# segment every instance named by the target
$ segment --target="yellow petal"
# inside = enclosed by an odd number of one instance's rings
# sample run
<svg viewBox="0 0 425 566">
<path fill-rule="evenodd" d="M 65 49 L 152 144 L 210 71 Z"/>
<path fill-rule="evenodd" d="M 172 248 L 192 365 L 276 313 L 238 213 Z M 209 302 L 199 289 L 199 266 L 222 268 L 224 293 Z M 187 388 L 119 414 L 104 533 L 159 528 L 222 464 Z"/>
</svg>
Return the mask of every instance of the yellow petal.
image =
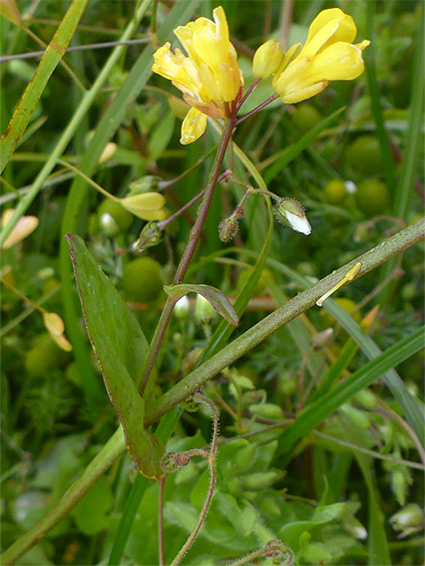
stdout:
<svg viewBox="0 0 425 566">
<path fill-rule="evenodd" d="M 321 11 L 314 19 L 309 28 L 308 37 L 306 43 L 312 40 L 313 37 L 325 26 L 332 20 L 339 20 L 345 15 L 343 11 L 338 8 L 332 8 Z"/>
<path fill-rule="evenodd" d="M 72 350 L 72 346 L 70 342 L 66 339 L 66 338 L 63 334 L 61 335 L 52 335 L 52 337 L 55 342 L 62 350 L 66 351 L 70 351 Z"/>
<path fill-rule="evenodd" d="M 364 64 L 362 56 L 362 50 L 355 46 L 343 42 L 339 42 L 329 47 L 324 51 L 316 56 L 313 61 L 309 73 L 314 81 L 319 80 L 351 80 L 357 78 L 364 70 Z"/>
<path fill-rule="evenodd" d="M 328 81 L 323 81 L 310 85 L 304 86 L 299 84 L 299 88 L 284 93 L 281 97 L 283 101 L 288 104 L 295 104 L 304 100 L 306 100 L 318 94 L 324 90 L 328 85 Z"/>
<path fill-rule="evenodd" d="M 310 27 L 308 37 L 300 56 L 311 57 L 325 49 L 331 44 L 342 41 L 350 43 L 353 41 L 357 33 L 357 29 L 352 17 L 346 14 L 337 8 L 321 11 L 313 21 Z"/>
<path fill-rule="evenodd" d="M 184 145 L 190 144 L 198 139 L 205 132 L 207 123 L 207 116 L 195 108 L 191 108 L 187 114 L 182 124 L 181 133 L 181 137 L 180 142 Z"/>
<path fill-rule="evenodd" d="M 63 321 L 61 317 L 55 313 L 44 312 L 43 317 L 45 326 L 49 332 L 49 333 L 52 338 L 60 348 L 66 351 L 72 351 L 72 346 L 68 340 L 65 337 L 63 333 L 64 331 L 64 325 Z"/>
<path fill-rule="evenodd" d="M 163 208 L 166 202 L 165 198 L 162 194 L 154 192 L 148 192 L 120 199 L 122 206 L 137 216 L 145 220 L 165 220 L 166 214 Z"/>
<path fill-rule="evenodd" d="M 61 317 L 55 313 L 44 312 L 43 314 L 44 324 L 47 329 L 52 336 L 54 334 L 59 335 L 64 332 L 64 323 Z"/>
<path fill-rule="evenodd" d="M 3 244 L 2 249 L 8 249 L 25 238 L 33 232 L 37 228 L 39 221 L 37 217 L 33 216 L 22 216 L 18 221 L 12 231 Z M 14 213 L 14 209 L 8 209 L 3 212 L 1 223 L 3 229 L 7 224 Z"/>
</svg>

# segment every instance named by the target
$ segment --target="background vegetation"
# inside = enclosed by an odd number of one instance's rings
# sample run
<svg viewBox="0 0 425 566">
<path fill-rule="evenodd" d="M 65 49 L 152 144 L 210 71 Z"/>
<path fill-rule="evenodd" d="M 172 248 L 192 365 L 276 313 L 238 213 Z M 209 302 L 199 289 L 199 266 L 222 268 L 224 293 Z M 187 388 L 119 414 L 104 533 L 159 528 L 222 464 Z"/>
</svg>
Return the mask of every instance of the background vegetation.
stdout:
<svg viewBox="0 0 425 566">
<path fill-rule="evenodd" d="M 2 374 L 1 418 L 2 546 L 5 551 L 47 514 L 113 435 L 119 423 L 103 384 L 84 326 L 65 235 L 71 231 L 83 237 L 93 257 L 127 301 L 149 342 L 166 296 L 161 286 L 171 281 L 197 211 L 195 205 L 169 225 L 163 241 L 137 259 L 132 250 L 145 223 L 97 192 L 80 172 L 114 195 L 124 197 L 131 183 L 149 175 L 151 183 L 176 178 L 216 147 L 219 135 L 210 124 L 202 139 L 186 148 L 179 144 L 181 118 L 180 95 L 166 80 L 151 76 L 152 46 L 141 44 L 70 52 L 61 59 L 55 51 L 38 76 L 33 90 L 16 127 L 23 134 L 17 147 L 2 145 L 2 207 L 39 217 L 39 227 L 29 238 L 2 253 Z M 420 565 L 423 560 L 423 383 L 424 356 L 418 348 L 423 308 L 423 246 L 421 242 L 343 289 L 322 308 L 314 307 L 281 329 L 206 385 L 204 391 L 220 410 L 220 430 L 216 488 L 205 525 L 183 564 L 225 564 L 278 538 L 295 553 L 294 564 Z M 218 224 L 230 214 L 245 190 L 233 183 L 218 186 L 188 281 L 215 286 L 234 298 L 254 276 L 258 279 L 245 312 L 230 341 L 321 278 L 363 254 L 423 215 L 423 172 L 419 157 L 423 152 L 423 18 L 420 1 L 222 1 L 248 84 L 252 53 L 267 37 L 286 38 L 289 45 L 305 39 L 310 22 L 321 9 L 337 6 L 354 16 L 361 38 L 373 41 L 365 53 L 367 71 L 356 81 L 334 83 L 312 100 L 292 107 L 277 101 L 239 127 L 234 139 L 273 192 L 302 202 L 313 230 L 308 237 L 276 224 L 268 241 L 270 219 L 263 197 L 251 197 L 235 240 L 228 246 L 219 241 Z M 77 505 L 17 562 L 23 564 L 158 564 L 158 482 L 139 476 L 128 453 L 115 460 Z M 172 29 L 198 15 L 209 17 L 219 3 L 211 1 L 150 2 L 90 0 L 79 20 L 65 24 L 73 46 L 137 38 L 149 41 L 157 24 L 160 43 L 172 39 Z M 190 313 L 173 317 L 158 377 L 158 391 L 166 392 L 193 368 L 201 353 L 207 360 L 226 323 L 210 313 L 206 319 L 195 316 L 193 294 Z M 209 474 L 206 461 L 197 459 L 168 477 L 164 487 L 165 561 L 170 564 L 189 534 L 205 498 Z M 67 13 L 69 2 L 19 0 L 18 13 L 7 11 L 1 19 L 1 51 L 5 56 L 44 49 Z M 179 451 L 205 447 L 211 439 L 211 413 L 207 408 L 192 412 L 175 408 L 159 426 L 159 437 L 170 438 L 166 450 Z M 0 108 L 3 133 L 41 58 L 13 59 L 2 63 Z M 212 161 L 212 153 L 184 179 L 165 189 L 168 213 L 175 212 L 205 187 Z M 36 307 L 14 291 L 63 318 L 73 350 L 65 353 L 52 340 Z M 243 182 L 254 182 L 241 154 L 235 154 L 235 173 Z M 248 111 L 273 92 L 268 84 L 260 85 L 249 100 Z M 369 361 L 382 350 L 386 366 L 373 367 L 370 381 L 362 383 Z M 355 395 L 336 397 L 337 388 L 353 378 Z M 322 333 L 332 327 L 333 339 Z"/>
</svg>

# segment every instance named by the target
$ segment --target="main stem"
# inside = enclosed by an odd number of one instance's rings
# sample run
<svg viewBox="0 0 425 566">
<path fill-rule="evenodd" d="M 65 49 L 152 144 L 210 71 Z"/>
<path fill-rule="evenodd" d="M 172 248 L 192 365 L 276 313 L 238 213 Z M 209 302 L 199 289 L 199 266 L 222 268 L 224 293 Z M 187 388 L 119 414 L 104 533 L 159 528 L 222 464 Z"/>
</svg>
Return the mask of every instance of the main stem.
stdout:
<svg viewBox="0 0 425 566">
<path fill-rule="evenodd" d="M 235 123 L 235 116 L 232 116 L 227 122 L 223 131 L 218 148 L 213 166 L 210 174 L 204 197 L 199 208 L 196 220 L 190 232 L 189 239 L 181 259 L 172 283 L 173 286 L 182 283 L 200 238 L 211 203 L 229 142 L 230 142 Z M 166 301 L 152 340 L 142 376 L 139 389 L 140 394 L 143 395 L 156 360 L 158 355 L 161 344 L 168 327 L 174 307 L 177 301 L 174 297 L 169 296 Z"/>
</svg>

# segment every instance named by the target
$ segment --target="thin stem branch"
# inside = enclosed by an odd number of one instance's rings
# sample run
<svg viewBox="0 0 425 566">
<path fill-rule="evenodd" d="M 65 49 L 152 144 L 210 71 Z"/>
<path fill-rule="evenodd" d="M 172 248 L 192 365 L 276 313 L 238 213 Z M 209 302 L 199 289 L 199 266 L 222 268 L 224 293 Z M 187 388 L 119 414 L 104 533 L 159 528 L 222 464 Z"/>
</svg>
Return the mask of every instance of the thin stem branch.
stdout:
<svg viewBox="0 0 425 566">
<path fill-rule="evenodd" d="M 227 122 L 222 134 L 203 200 L 198 211 L 197 219 L 191 230 L 188 242 L 181 259 L 172 283 L 174 285 L 182 283 L 200 238 L 202 231 L 210 206 L 228 145 L 230 141 L 235 124 L 234 116 Z M 146 361 L 139 389 L 141 396 L 145 390 L 159 351 L 164 336 L 168 327 L 176 301 L 174 297 L 169 296 L 166 302 L 154 334 Z"/>
<path fill-rule="evenodd" d="M 160 181 L 158 184 L 158 188 L 161 190 L 167 189 L 178 182 L 184 178 L 193 171 L 200 165 L 216 150 L 216 146 L 209 151 L 200 158 L 190 167 L 178 176 L 174 178 L 167 181 Z"/>
<path fill-rule="evenodd" d="M 189 208 L 198 200 L 204 195 L 207 189 L 203 189 L 203 190 L 187 203 L 172 215 L 166 219 L 158 223 L 158 227 L 162 230 L 164 230 L 168 225 L 169 224 Z"/>
<path fill-rule="evenodd" d="M 194 397 L 196 399 L 209 406 L 212 412 L 213 418 L 213 432 L 210 452 L 207 457 L 210 471 L 210 481 L 207 495 L 195 526 L 192 532 L 183 546 L 171 564 L 171 566 L 177 566 L 181 561 L 194 542 L 205 520 L 214 492 L 216 481 L 216 457 L 218 446 L 218 435 L 219 421 L 216 407 L 212 400 L 201 393 L 197 392 Z M 199 453 L 204 452 L 200 448 Z M 195 450 L 187 452 L 195 452 Z"/>
<path fill-rule="evenodd" d="M 272 102 L 280 96 L 276 93 L 272 95 L 262 103 L 255 108 L 251 111 L 236 121 L 235 125 L 236 127 L 238 126 L 246 120 L 257 113 Z"/>
<path fill-rule="evenodd" d="M 166 478 L 168 476 L 164 476 L 159 479 L 158 486 L 159 490 L 158 499 L 158 540 L 159 562 L 159 566 L 165 566 L 164 536 L 164 519 L 163 515 L 164 503 L 164 490 Z"/>
</svg>

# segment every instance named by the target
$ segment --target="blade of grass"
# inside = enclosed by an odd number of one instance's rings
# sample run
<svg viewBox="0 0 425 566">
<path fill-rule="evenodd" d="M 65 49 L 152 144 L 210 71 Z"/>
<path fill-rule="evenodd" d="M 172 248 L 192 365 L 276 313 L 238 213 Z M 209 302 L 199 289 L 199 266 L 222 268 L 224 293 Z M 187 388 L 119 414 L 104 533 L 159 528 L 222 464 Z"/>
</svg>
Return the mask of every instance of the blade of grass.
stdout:
<svg viewBox="0 0 425 566">
<path fill-rule="evenodd" d="M 410 393 L 395 370 L 391 369 L 385 373 L 384 380 L 402 409 L 406 419 L 415 432 L 423 447 L 425 444 L 425 417 L 421 408 L 414 397 Z M 362 331 L 360 327 L 342 308 L 333 301 L 325 301 L 326 309 L 336 317 L 338 321 L 359 345 L 364 354 L 370 359 L 380 355 L 381 351 L 372 339 Z M 422 345 L 424 341 L 422 335 Z"/>
<path fill-rule="evenodd" d="M 423 348 L 423 337 L 424 327 L 401 340 L 367 363 L 331 391 L 327 393 L 317 401 L 310 405 L 300 413 L 294 421 L 283 433 L 278 442 L 277 456 L 288 453 L 297 440 L 306 436 L 354 395 L 378 379 L 385 373 Z"/>
<path fill-rule="evenodd" d="M 265 183 L 267 185 L 298 155 L 305 149 L 327 128 L 331 125 L 345 108 L 344 107 L 337 110 L 318 124 L 300 139 L 295 143 L 281 152 L 281 155 L 278 159 L 267 171 L 264 176 Z"/>
<path fill-rule="evenodd" d="M 376 130 L 380 145 L 382 157 L 382 165 L 386 182 L 391 194 L 394 194 L 396 187 L 394 168 L 394 159 L 392 154 L 384 120 L 379 87 L 377 80 L 375 45 L 375 25 L 374 25 L 376 5 L 375 0 L 371 0 L 366 4 L 367 16 L 367 37 L 372 41 L 365 53 L 366 65 L 365 65 L 371 99 L 372 111 L 376 126 Z"/>
<path fill-rule="evenodd" d="M 51 153 L 49 158 L 35 179 L 30 189 L 21 200 L 18 204 L 13 215 L 0 234 L 0 247 L 1 247 L 21 216 L 25 213 L 39 192 L 55 166 L 58 158 L 62 155 L 68 144 L 76 132 L 81 122 L 96 99 L 103 85 L 108 78 L 113 67 L 121 56 L 126 47 L 121 45 L 114 49 L 94 83 L 90 90 L 86 93 L 55 147 Z M 129 38 L 136 30 L 149 5 L 152 0 L 144 0 L 133 18 L 120 38 L 123 41 Z"/>
<path fill-rule="evenodd" d="M 7 128 L 0 142 L 0 174 L 7 164 L 27 126 L 41 96 L 51 76 L 65 53 L 87 4 L 88 0 L 73 0 L 44 54 L 30 82 L 27 86 L 14 112 Z"/>
<path fill-rule="evenodd" d="M 417 33 L 412 74 L 413 81 L 411 90 L 412 96 L 410 108 L 408 129 L 406 134 L 400 180 L 395 189 L 393 209 L 393 216 L 407 220 L 409 200 L 411 197 L 417 171 L 418 160 L 423 146 L 421 142 L 422 137 L 424 94 L 424 35 L 425 21 L 422 13 Z M 388 284 L 382 292 L 381 303 L 386 304 L 394 291 L 396 280 Z M 382 269 L 381 282 L 389 277 L 396 267 L 398 260 L 392 260 Z"/>
</svg>

